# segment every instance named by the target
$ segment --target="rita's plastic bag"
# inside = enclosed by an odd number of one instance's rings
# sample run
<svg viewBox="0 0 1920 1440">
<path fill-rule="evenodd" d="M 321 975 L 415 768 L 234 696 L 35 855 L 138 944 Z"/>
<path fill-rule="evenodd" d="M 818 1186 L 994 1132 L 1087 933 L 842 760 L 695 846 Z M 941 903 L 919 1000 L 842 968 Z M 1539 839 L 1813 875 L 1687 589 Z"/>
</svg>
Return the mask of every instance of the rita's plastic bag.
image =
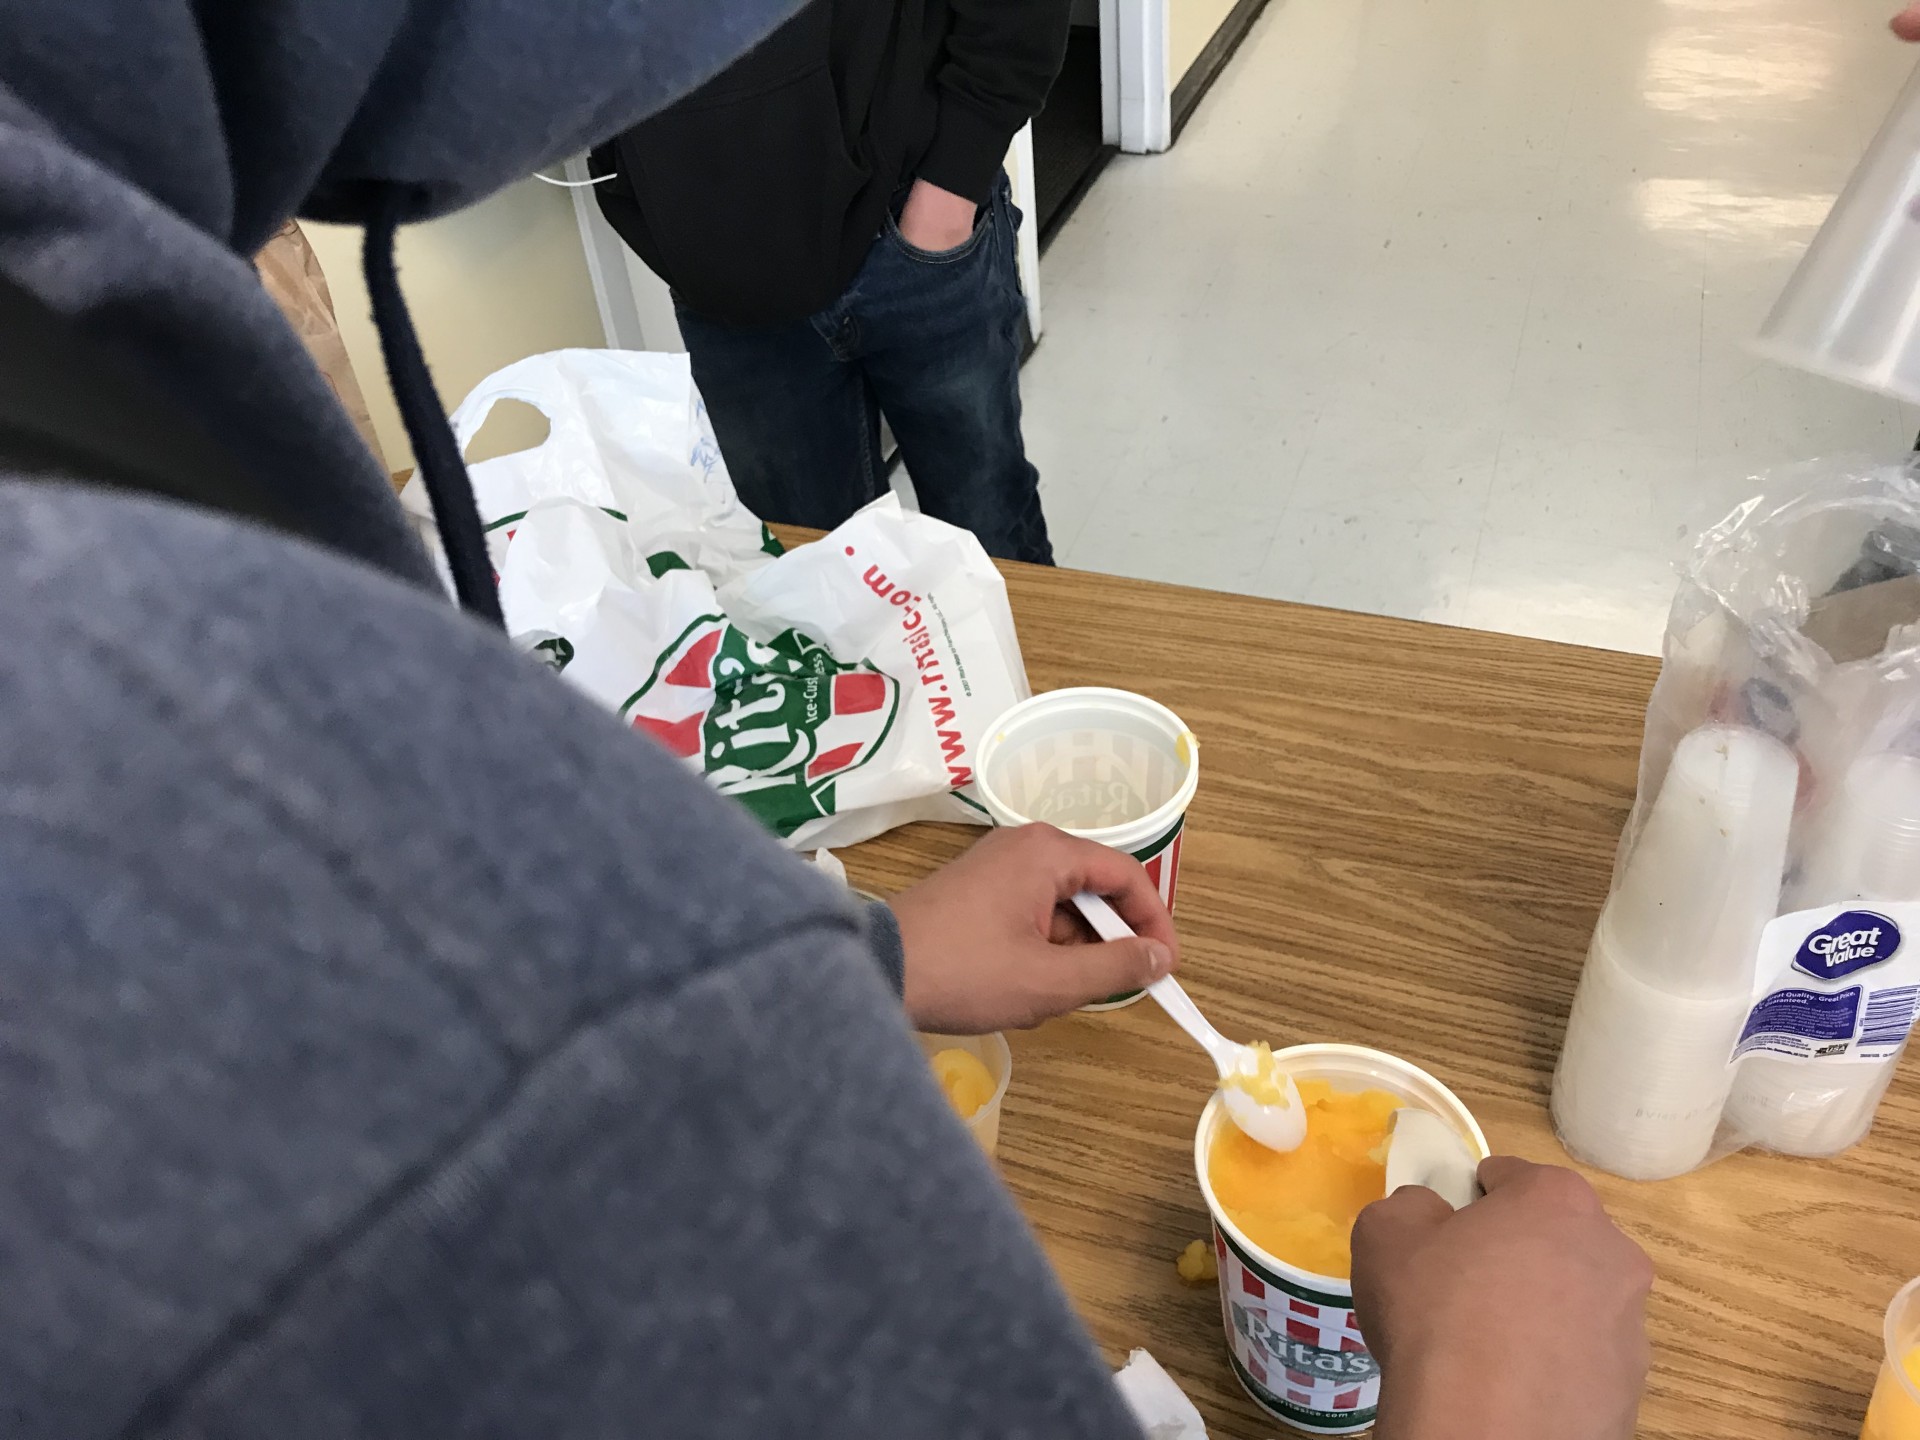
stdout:
<svg viewBox="0 0 1920 1440">
<path fill-rule="evenodd" d="M 971 533 L 902 509 L 890 495 L 870 505 L 822 541 L 786 552 L 736 499 L 684 356 L 607 351 L 564 351 L 523 360 L 479 384 L 451 422 L 464 447 L 499 398 L 521 399 L 545 413 L 552 429 L 541 446 L 471 466 L 510 635 L 578 686 L 703 773 L 798 850 L 845 846 L 915 819 L 987 822 L 972 796 L 972 757 L 987 725 L 1029 691 L 1002 579 Z"/>
<path fill-rule="evenodd" d="M 1570 1017 L 1552 1096 L 1557 1131 L 1575 1156 L 1633 1179 L 1663 1179 L 1750 1144 L 1810 1157 L 1838 1153 L 1865 1137 L 1920 1007 L 1920 481 L 1909 468 L 1825 463 L 1790 470 L 1701 538 L 1671 607 L 1663 667 L 1648 710 L 1637 796 Z"/>
</svg>

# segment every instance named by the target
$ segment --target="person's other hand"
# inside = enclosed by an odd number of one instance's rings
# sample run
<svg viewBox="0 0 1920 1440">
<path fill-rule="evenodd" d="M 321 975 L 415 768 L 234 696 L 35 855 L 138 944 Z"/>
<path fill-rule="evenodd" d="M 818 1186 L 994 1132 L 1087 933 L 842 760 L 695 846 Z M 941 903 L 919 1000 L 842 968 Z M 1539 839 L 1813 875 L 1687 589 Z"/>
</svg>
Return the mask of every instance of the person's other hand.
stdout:
<svg viewBox="0 0 1920 1440">
<path fill-rule="evenodd" d="M 915 179 L 897 224 L 901 237 L 914 248 L 931 253 L 938 253 L 956 249 L 967 241 L 975 227 L 978 207 L 971 201 L 923 179 Z"/>
<path fill-rule="evenodd" d="M 1646 1254 L 1611 1222 L 1591 1186 L 1572 1171 L 1499 1155 L 1480 1165 L 1484 1197 L 1457 1213 L 1428 1188 L 1406 1187 L 1363 1210 L 1355 1229 L 1353 1281 L 1358 1320 L 1369 1349 L 1381 1364 L 1382 1392 L 1376 1440 L 1631 1440 L 1649 1362 L 1643 1310 L 1655 1275 Z"/>
<path fill-rule="evenodd" d="M 1173 970 L 1179 946 L 1169 914 L 1141 864 L 1124 854 L 1040 823 L 988 833 L 964 855 L 889 902 L 900 926 L 905 956 L 904 1003 L 915 1027 L 939 1033 L 976 1034 L 1007 1028 L 1023 1028 L 1121 992 L 1139 989 Z M 1137 939 L 1100 943 L 1066 900 L 1082 889 L 1104 896 L 1139 934 Z"/>
<path fill-rule="evenodd" d="M 1920 41 L 1920 2 L 1909 6 L 1894 18 L 1891 23 L 1892 30 L 1901 39 L 1907 41 Z"/>
</svg>

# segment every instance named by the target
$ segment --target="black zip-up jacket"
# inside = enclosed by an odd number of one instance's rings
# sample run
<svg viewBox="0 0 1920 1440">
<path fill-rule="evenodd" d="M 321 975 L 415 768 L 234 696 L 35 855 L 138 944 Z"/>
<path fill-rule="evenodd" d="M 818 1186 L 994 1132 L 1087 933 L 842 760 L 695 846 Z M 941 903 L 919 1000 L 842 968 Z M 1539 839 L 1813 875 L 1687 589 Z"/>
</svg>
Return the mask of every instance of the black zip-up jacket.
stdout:
<svg viewBox="0 0 1920 1440">
<path fill-rule="evenodd" d="M 812 314 L 838 297 L 857 271 L 899 187 L 918 177 L 984 205 L 1014 134 L 1039 109 L 1064 57 L 1071 0 L 816 0 L 715 80 L 594 152 L 595 173 L 617 176 L 594 189 L 608 222 L 688 306 L 709 318 L 743 324 L 779 322 Z"/>
</svg>

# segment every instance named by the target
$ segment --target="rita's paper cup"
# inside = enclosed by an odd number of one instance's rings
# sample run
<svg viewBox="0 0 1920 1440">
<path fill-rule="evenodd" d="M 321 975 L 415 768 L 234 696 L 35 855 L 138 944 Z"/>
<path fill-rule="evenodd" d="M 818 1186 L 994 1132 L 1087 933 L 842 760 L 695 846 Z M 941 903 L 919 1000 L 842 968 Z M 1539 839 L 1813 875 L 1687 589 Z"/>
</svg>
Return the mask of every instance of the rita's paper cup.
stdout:
<svg viewBox="0 0 1920 1440">
<path fill-rule="evenodd" d="M 994 1033 L 982 1036 L 948 1036 L 921 1032 L 917 1037 L 924 1054 L 930 1059 L 939 1052 L 950 1049 L 960 1049 L 972 1055 L 984 1064 L 996 1086 L 991 1098 L 972 1116 L 963 1121 L 988 1155 L 996 1156 L 1002 1105 L 1010 1083 L 1012 1060 L 1010 1047 L 1002 1034 Z"/>
<path fill-rule="evenodd" d="M 1129 853 L 1144 865 L 1170 909 L 1174 905 L 1186 812 L 1198 787 L 1198 742 L 1182 720 L 1164 705 L 1128 691 L 1099 687 L 1079 687 L 1041 693 L 1009 709 L 990 727 L 975 768 L 980 799 L 997 825 L 1010 826 L 1042 822 Z M 1144 992 L 1133 992 L 1085 1009 L 1110 1009 L 1133 1003 Z"/>
<path fill-rule="evenodd" d="M 1380 1374 L 1354 1319 L 1351 1282 L 1299 1269 L 1254 1245 L 1227 1216 L 1215 1195 L 1209 1178 L 1209 1153 L 1220 1127 L 1233 1124 L 1217 1091 L 1203 1112 L 1196 1131 L 1194 1156 L 1199 1185 L 1212 1217 L 1226 1345 L 1234 1373 L 1257 1407 L 1290 1427 L 1313 1434 L 1344 1435 L 1365 1429 L 1376 1421 Z M 1421 1069 L 1385 1052 L 1352 1045 L 1306 1044 L 1275 1052 L 1275 1059 L 1295 1078 L 1326 1080 L 1339 1090 L 1384 1089 L 1448 1122 L 1478 1160 L 1490 1154 L 1484 1134 L 1467 1108 L 1447 1087 Z"/>
</svg>

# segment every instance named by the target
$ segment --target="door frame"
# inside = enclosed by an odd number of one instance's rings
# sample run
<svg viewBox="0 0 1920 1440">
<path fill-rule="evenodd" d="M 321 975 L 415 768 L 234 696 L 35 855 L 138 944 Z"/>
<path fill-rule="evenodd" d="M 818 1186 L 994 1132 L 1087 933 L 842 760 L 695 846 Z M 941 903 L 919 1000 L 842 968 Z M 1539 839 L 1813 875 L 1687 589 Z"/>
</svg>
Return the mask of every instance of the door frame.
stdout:
<svg viewBox="0 0 1920 1440">
<path fill-rule="evenodd" d="M 1173 129 L 1168 47 L 1170 0 L 1100 0 L 1101 72 L 1103 139 L 1129 153 L 1157 153 L 1171 145 Z"/>
</svg>

